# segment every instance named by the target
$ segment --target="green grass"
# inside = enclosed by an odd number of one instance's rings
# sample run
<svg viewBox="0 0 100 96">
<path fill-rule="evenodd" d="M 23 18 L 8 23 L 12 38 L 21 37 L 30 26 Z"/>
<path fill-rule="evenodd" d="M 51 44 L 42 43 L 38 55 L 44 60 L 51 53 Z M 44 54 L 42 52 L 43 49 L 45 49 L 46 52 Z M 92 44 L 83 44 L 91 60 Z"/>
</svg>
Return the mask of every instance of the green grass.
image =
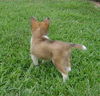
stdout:
<svg viewBox="0 0 100 96">
<path fill-rule="evenodd" d="M 94 7 L 94 4 L 91 3 L 86 0 L 51 0 L 0 0 L 0 96 L 99 96 L 100 92 L 100 80 L 99 76 L 100 64 L 100 8 Z M 34 66 L 30 71 L 30 65 L 32 62 L 29 51 L 31 34 L 30 19 L 31 15 L 35 17 L 39 20 L 43 20 L 44 18 L 49 17 L 51 18 L 51 23 L 49 31 L 49 37 L 54 40 L 61 40 L 63 41 L 77 43 L 86 45 L 88 50 L 86 51 L 82 51 L 74 49 L 72 53 L 72 70 L 69 75 L 69 80 L 65 83 L 62 82 L 62 78 L 60 74 L 56 69 L 54 65 L 49 61 L 44 61 L 46 62 L 38 67 Z"/>
</svg>

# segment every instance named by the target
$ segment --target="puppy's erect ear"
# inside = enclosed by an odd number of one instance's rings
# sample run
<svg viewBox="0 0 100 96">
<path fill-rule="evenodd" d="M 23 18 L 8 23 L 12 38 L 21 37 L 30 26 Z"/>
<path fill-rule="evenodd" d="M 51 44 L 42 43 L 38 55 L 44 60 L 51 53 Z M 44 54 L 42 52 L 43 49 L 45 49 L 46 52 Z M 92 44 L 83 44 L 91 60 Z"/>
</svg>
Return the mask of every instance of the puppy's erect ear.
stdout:
<svg viewBox="0 0 100 96">
<path fill-rule="evenodd" d="M 49 24 L 50 22 L 50 18 L 47 18 L 43 21 Z"/>
</svg>

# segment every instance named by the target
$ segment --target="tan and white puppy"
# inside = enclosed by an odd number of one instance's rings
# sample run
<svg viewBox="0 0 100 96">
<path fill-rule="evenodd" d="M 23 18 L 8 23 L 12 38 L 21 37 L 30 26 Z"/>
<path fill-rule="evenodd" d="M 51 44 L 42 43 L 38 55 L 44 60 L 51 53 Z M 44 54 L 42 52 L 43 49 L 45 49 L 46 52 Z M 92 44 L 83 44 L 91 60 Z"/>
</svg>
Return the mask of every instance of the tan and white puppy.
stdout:
<svg viewBox="0 0 100 96">
<path fill-rule="evenodd" d="M 33 61 L 34 65 L 38 65 L 38 59 L 40 58 L 44 59 L 48 59 L 52 60 L 52 61 L 60 73 L 62 74 L 63 79 L 64 83 L 68 77 L 68 72 L 71 71 L 70 57 L 71 51 L 72 48 L 76 48 L 84 50 L 86 50 L 86 47 L 84 45 L 76 44 L 68 43 L 54 40 L 50 40 L 47 35 L 48 33 L 49 24 L 49 20 L 48 18 L 41 22 L 38 21 L 34 18 L 33 17 L 31 21 L 32 23 L 32 31 L 31 46 L 30 50 L 31 52 L 31 57 Z"/>
</svg>

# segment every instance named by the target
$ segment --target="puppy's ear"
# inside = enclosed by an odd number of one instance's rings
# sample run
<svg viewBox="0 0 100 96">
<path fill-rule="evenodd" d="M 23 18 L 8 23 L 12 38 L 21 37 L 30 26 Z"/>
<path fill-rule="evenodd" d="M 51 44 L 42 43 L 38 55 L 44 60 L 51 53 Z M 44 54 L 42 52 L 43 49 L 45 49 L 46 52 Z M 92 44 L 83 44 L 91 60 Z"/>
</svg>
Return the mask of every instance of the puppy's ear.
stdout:
<svg viewBox="0 0 100 96">
<path fill-rule="evenodd" d="M 50 22 L 50 18 L 47 18 L 43 21 L 49 24 Z"/>
</svg>

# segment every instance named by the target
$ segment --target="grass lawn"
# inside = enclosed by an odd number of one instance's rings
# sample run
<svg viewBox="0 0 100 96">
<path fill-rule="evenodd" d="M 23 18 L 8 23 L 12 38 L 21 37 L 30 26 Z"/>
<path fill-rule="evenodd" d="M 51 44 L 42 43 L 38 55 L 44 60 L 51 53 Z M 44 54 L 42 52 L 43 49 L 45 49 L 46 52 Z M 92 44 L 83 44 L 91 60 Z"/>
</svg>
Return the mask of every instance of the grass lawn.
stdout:
<svg viewBox="0 0 100 96">
<path fill-rule="evenodd" d="M 100 92 L 100 80 L 99 76 L 100 64 L 100 8 L 95 7 L 93 3 L 89 2 L 86 0 L 0 0 L 0 96 L 99 96 Z M 65 83 L 62 82 L 62 78 L 61 74 L 60 74 L 52 63 L 51 61 L 47 61 L 38 67 L 29 68 L 32 62 L 29 51 L 31 34 L 30 19 L 31 15 L 35 17 L 39 20 L 43 20 L 44 18 L 49 17 L 51 18 L 51 23 L 49 31 L 49 37 L 54 40 L 61 40 L 63 41 L 77 43 L 86 45 L 88 50 L 87 51 L 83 51 L 75 49 L 73 49 L 72 54 L 72 70 L 69 75 L 69 80 Z M 40 62 L 41 64 L 41 59 Z"/>
</svg>

